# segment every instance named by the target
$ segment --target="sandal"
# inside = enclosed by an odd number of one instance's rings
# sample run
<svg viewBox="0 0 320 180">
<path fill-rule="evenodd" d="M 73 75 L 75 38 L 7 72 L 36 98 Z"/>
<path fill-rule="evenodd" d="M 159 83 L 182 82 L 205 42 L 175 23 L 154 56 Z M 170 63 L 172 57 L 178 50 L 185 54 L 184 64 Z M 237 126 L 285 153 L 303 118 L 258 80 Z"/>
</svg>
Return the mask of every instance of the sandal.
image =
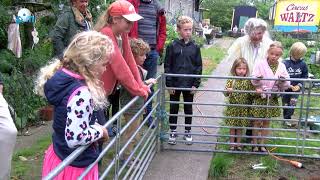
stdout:
<svg viewBox="0 0 320 180">
<path fill-rule="evenodd" d="M 234 151 L 235 149 L 234 145 L 233 147 L 232 145 L 229 149 L 230 151 Z"/>
<path fill-rule="evenodd" d="M 242 147 L 239 146 L 237 147 L 236 148 L 237 151 L 242 151 Z"/>
<path fill-rule="evenodd" d="M 266 147 L 262 147 L 264 146 L 260 147 L 260 151 L 263 152 L 267 152 L 267 151 Z"/>
<path fill-rule="evenodd" d="M 259 148 L 256 146 L 252 148 L 252 152 L 259 152 Z"/>
</svg>

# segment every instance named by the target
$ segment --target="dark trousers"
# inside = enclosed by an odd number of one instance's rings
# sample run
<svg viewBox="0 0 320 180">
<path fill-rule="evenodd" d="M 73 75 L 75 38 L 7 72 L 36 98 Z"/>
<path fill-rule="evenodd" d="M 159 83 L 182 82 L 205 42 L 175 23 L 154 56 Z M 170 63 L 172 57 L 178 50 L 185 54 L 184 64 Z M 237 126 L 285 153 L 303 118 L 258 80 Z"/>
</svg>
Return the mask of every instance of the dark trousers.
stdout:
<svg viewBox="0 0 320 180">
<path fill-rule="evenodd" d="M 106 117 L 110 118 L 110 109 L 111 111 L 111 117 L 115 115 L 119 110 L 120 102 L 119 104 L 120 93 L 120 89 L 116 89 L 118 90 L 115 90 L 113 94 L 109 95 L 108 98 L 110 105 L 107 109 L 106 116 Z M 117 123 L 117 121 L 113 121 L 115 122 L 112 124 L 116 125 Z"/>
<path fill-rule="evenodd" d="M 190 93 L 192 91 L 187 91 L 175 90 L 175 93 L 172 95 L 170 95 L 170 101 L 180 101 L 180 95 L 182 92 L 184 102 L 193 102 L 193 97 L 194 95 Z M 190 104 L 184 104 L 184 113 L 187 115 L 191 115 L 193 114 L 192 105 Z M 170 114 L 178 114 L 179 110 L 179 104 L 170 104 Z M 177 124 L 177 116 L 170 116 L 169 119 L 169 123 L 172 124 Z M 192 117 L 185 117 L 185 124 L 187 124 L 191 125 L 192 121 Z M 176 126 L 170 126 L 171 131 L 172 130 L 174 130 L 178 127 Z M 185 126 L 185 130 L 191 130 L 191 127 L 189 126 Z"/>
<path fill-rule="evenodd" d="M 157 51 L 153 49 L 148 53 L 145 61 L 143 65 L 144 69 L 148 70 L 147 71 L 147 74 L 146 79 L 155 78 L 156 78 L 157 70 L 157 64 L 159 56 L 158 52 Z M 148 115 L 152 110 L 152 102 L 151 102 L 147 105 L 146 110 L 146 115 Z M 152 96 L 154 91 L 153 87 L 151 87 L 151 93 L 148 98 L 148 99 Z M 150 117 L 150 118 L 148 122 L 151 123 L 150 121 L 152 121 L 152 117 Z"/>
<path fill-rule="evenodd" d="M 283 106 L 294 106 L 296 105 L 291 103 L 291 99 L 295 99 L 293 98 L 297 99 L 298 97 L 298 95 L 292 94 L 286 94 L 282 96 L 282 102 Z M 291 117 L 294 113 L 294 109 L 292 109 L 284 108 L 283 111 L 283 118 L 286 119 L 291 119 Z"/>
</svg>

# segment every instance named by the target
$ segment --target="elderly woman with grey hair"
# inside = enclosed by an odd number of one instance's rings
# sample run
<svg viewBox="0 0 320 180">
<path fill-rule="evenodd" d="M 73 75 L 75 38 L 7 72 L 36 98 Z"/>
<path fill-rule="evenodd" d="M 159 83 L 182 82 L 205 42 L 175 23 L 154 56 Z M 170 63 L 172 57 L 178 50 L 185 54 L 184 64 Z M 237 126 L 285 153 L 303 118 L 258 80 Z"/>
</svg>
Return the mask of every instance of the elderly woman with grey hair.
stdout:
<svg viewBox="0 0 320 180">
<path fill-rule="evenodd" d="M 254 66 L 258 62 L 266 58 L 268 49 L 270 45 L 273 41 L 269 37 L 267 30 L 267 23 L 263 20 L 259 18 L 250 18 L 245 24 L 244 28 L 245 36 L 236 39 L 228 51 L 228 55 L 227 60 L 232 64 L 236 59 L 240 58 L 244 58 L 248 62 L 249 70 L 249 74 L 251 75 Z M 252 130 L 247 128 L 246 133 L 247 136 L 252 136 Z M 250 143 L 251 138 L 246 138 L 247 143 Z"/>
<path fill-rule="evenodd" d="M 273 41 L 269 38 L 267 30 L 267 23 L 263 20 L 259 18 L 250 18 L 245 24 L 244 28 L 245 32 L 245 36 L 237 38 L 235 41 L 229 49 L 228 52 L 228 62 L 232 62 L 236 59 L 241 57 L 247 60 L 249 67 L 249 68 L 250 75 L 255 64 L 255 63 L 265 58 L 268 49 L 270 45 Z"/>
</svg>

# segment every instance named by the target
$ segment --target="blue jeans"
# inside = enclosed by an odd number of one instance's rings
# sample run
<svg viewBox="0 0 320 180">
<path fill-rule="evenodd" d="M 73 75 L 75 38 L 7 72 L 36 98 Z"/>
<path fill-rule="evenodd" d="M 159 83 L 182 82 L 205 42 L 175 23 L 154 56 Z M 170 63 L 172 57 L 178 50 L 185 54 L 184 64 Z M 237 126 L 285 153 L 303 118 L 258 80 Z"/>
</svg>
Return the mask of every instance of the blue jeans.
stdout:
<svg viewBox="0 0 320 180">
<path fill-rule="evenodd" d="M 146 79 L 155 78 L 156 78 L 157 72 L 157 63 L 159 56 L 158 52 L 155 50 L 151 50 L 147 55 L 146 59 L 143 65 L 144 69 L 146 69 L 148 71 L 147 74 Z M 151 102 L 147 105 L 146 110 L 146 115 L 147 115 L 151 112 L 152 108 L 152 102 Z M 151 89 L 151 94 L 150 94 L 148 99 L 152 96 L 154 91 L 153 86 Z M 149 118 L 148 122 L 150 125 L 152 121 L 152 117 Z"/>
</svg>

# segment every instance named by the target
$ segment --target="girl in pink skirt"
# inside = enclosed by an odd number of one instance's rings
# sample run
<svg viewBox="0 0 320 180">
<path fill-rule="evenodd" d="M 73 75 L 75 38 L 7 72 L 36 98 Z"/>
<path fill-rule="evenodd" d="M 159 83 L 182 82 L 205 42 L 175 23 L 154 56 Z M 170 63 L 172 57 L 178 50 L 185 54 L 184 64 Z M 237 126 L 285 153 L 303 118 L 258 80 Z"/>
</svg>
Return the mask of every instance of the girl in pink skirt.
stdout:
<svg viewBox="0 0 320 180">
<path fill-rule="evenodd" d="M 43 165 L 42 176 L 45 177 L 78 147 L 84 145 L 91 144 L 88 148 L 60 173 L 54 178 L 60 180 L 73 180 L 80 176 L 83 171 L 98 157 L 99 152 L 96 146 L 96 141 L 102 138 L 106 140 L 108 136 L 107 130 L 102 126 L 98 124 L 92 114 L 94 109 L 105 108 L 106 102 L 105 94 L 102 83 L 99 79 L 109 62 L 109 57 L 114 48 L 110 39 L 106 36 L 100 33 L 93 31 L 87 31 L 77 35 L 65 50 L 63 59 L 54 61 L 48 65 L 42 68 L 37 81 L 36 91 L 47 99 L 54 107 L 54 113 L 52 143 L 45 153 Z M 98 179 L 98 166 L 96 165 L 84 179 L 93 180 Z"/>
</svg>

